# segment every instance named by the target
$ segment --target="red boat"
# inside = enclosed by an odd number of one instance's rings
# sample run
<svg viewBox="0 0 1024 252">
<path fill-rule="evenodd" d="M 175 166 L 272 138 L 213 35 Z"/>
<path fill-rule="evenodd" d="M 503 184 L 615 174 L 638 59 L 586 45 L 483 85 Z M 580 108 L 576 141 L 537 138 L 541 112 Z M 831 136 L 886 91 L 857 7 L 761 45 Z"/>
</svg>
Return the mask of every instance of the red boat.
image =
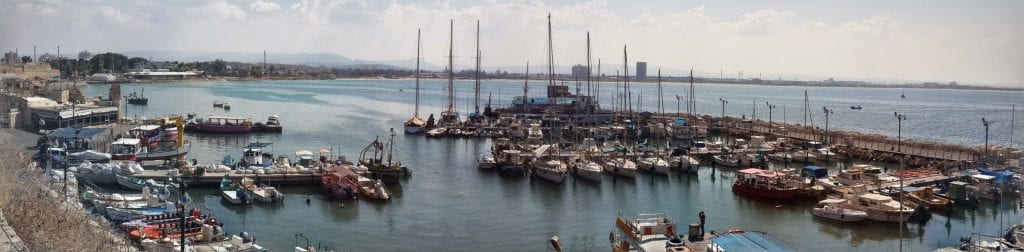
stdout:
<svg viewBox="0 0 1024 252">
<path fill-rule="evenodd" d="M 341 199 L 354 199 L 359 192 L 359 185 L 351 178 L 357 178 L 356 174 L 344 165 L 336 165 L 330 167 L 324 168 L 324 173 L 322 177 L 322 185 L 327 195 L 332 198 Z"/>
<path fill-rule="evenodd" d="M 788 184 L 787 185 L 788 175 L 784 173 L 771 171 L 767 171 L 756 168 L 750 168 L 738 171 L 739 178 L 734 183 L 732 187 L 734 193 L 753 196 L 761 198 L 783 199 L 796 198 L 798 189 Z"/>
</svg>

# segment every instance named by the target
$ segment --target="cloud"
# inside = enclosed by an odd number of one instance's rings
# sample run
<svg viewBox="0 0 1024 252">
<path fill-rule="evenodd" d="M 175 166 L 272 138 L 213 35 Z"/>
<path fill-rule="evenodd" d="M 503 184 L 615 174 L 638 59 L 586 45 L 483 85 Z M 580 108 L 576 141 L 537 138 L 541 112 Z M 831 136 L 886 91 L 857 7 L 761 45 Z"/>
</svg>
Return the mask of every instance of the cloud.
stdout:
<svg viewBox="0 0 1024 252">
<path fill-rule="evenodd" d="M 480 42 L 485 68 L 499 67 L 508 71 L 521 71 L 527 60 L 534 66 L 547 64 L 547 14 L 551 12 L 556 71 L 568 71 L 569 66 L 585 61 L 586 32 L 590 32 L 593 57 L 602 60 L 606 74 L 616 65 L 621 68 L 623 44 L 629 46 L 630 61 L 648 61 L 650 69 L 663 68 L 666 74 L 686 74 L 672 69 L 696 68 L 698 72 L 746 72 L 748 77 L 761 72 L 764 78 L 795 79 L 796 74 L 847 79 L 913 79 L 973 82 L 1024 83 L 1024 39 L 1013 21 L 1024 18 L 966 13 L 953 16 L 933 15 L 926 10 L 854 6 L 842 3 L 830 4 L 829 9 L 773 3 L 754 6 L 725 3 L 703 6 L 650 2 L 634 6 L 600 0 L 569 3 L 531 0 L 493 1 L 426 1 L 298 0 L 240 0 L 120 1 L 104 2 L 66 0 L 20 1 L 0 7 L 0 45 L 26 48 L 41 41 L 61 41 L 62 47 L 94 51 L 165 50 L 242 52 L 316 52 L 337 53 L 354 59 L 407 60 L 415 57 L 416 29 L 423 29 L 423 60 L 441 65 L 447 61 L 449 20 L 454 19 L 454 61 L 458 68 L 473 66 L 477 19 L 480 23 Z M 1009 6 L 979 4 L 990 12 L 1014 9 Z M 859 7 L 858 12 L 836 12 L 834 9 Z M 112 36 L 128 40 L 110 40 Z"/>
<path fill-rule="evenodd" d="M 276 3 L 272 2 L 268 2 L 261 0 L 257 0 L 257 1 L 252 3 L 249 5 L 250 9 L 251 10 L 258 13 L 267 13 L 276 11 L 280 9 L 280 5 Z"/>
</svg>

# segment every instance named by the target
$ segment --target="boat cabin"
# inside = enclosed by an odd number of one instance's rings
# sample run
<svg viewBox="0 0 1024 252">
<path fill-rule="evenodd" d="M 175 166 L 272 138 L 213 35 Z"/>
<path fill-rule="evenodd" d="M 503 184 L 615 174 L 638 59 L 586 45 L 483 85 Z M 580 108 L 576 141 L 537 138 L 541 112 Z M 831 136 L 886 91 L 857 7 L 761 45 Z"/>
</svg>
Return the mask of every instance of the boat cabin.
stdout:
<svg viewBox="0 0 1024 252">
<path fill-rule="evenodd" d="M 901 209 L 901 204 L 890 197 L 879 194 L 871 193 L 866 193 L 861 195 L 857 199 L 857 204 L 861 206 L 870 208 L 879 209 Z"/>
<path fill-rule="evenodd" d="M 299 159 L 298 165 L 300 165 L 304 167 L 310 167 L 314 164 L 316 156 L 315 156 L 313 152 L 306 150 L 300 150 L 295 152 L 296 157 Z"/>
<path fill-rule="evenodd" d="M 828 171 L 824 168 L 819 166 L 809 165 L 803 168 L 801 172 L 801 177 L 807 177 L 811 178 L 820 179 L 824 178 L 828 176 Z"/>
<path fill-rule="evenodd" d="M 659 213 L 655 214 L 639 214 L 635 216 L 624 216 L 620 214 L 615 223 L 616 229 L 610 235 L 613 251 L 686 251 L 682 241 L 675 238 L 678 227 L 675 221 L 670 218 L 665 214 Z"/>
<path fill-rule="evenodd" d="M 742 184 L 755 188 L 764 187 L 766 188 L 771 187 L 785 185 L 788 175 L 781 172 L 767 171 L 756 168 L 749 168 L 738 171 L 739 177 L 736 182 Z"/>
<path fill-rule="evenodd" d="M 243 156 L 239 163 L 240 167 L 256 166 L 269 167 L 273 165 L 272 143 L 251 143 L 243 149 Z"/>
<path fill-rule="evenodd" d="M 143 152 L 140 143 L 141 143 L 140 139 L 132 138 L 122 138 L 117 140 L 110 145 L 110 151 L 113 160 L 136 160 L 137 154 Z"/>
</svg>

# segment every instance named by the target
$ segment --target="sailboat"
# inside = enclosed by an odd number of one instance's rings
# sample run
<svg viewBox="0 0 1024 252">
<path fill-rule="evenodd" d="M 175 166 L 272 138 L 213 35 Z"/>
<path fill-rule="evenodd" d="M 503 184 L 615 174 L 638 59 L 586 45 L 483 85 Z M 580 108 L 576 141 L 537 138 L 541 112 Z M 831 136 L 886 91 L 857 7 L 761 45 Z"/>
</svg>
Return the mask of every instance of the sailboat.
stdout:
<svg viewBox="0 0 1024 252">
<path fill-rule="evenodd" d="M 457 126 L 458 120 L 458 115 L 454 108 L 455 97 L 454 88 L 453 51 L 453 40 L 454 20 L 450 20 L 450 39 L 448 71 L 448 85 L 447 89 L 448 93 L 447 109 L 443 112 L 439 123 L 440 127 L 436 129 L 441 129 L 445 127 L 450 127 Z"/>
<path fill-rule="evenodd" d="M 484 117 L 480 112 L 480 89 L 481 85 L 480 78 L 481 56 L 480 46 L 479 42 L 480 34 L 479 21 L 477 21 L 476 48 L 476 58 L 475 83 L 474 106 L 474 110 L 469 116 L 469 121 L 476 123 L 483 123 Z"/>
<path fill-rule="evenodd" d="M 905 94 L 905 90 L 904 88 L 901 92 L 900 98 L 906 98 Z"/>
<path fill-rule="evenodd" d="M 423 120 L 418 117 L 420 95 L 419 76 L 420 68 L 419 70 L 420 58 L 420 48 L 421 44 L 420 39 L 420 32 L 418 29 L 417 36 L 417 53 L 415 78 L 416 80 L 416 92 L 414 116 L 404 123 L 405 133 L 410 134 L 418 134 L 423 132 L 426 124 Z"/>
</svg>

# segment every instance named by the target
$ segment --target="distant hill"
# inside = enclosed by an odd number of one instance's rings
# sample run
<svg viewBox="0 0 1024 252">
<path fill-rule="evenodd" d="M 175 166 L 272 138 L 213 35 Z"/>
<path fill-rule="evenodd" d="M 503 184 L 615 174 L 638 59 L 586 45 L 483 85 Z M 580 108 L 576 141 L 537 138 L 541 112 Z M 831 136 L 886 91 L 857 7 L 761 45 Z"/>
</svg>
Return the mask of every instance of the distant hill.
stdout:
<svg viewBox="0 0 1024 252">
<path fill-rule="evenodd" d="M 305 65 L 314 67 L 341 68 L 360 68 L 370 65 L 376 68 L 397 68 L 415 69 L 415 60 L 387 61 L 353 60 L 341 55 L 330 53 L 275 53 L 267 52 L 267 63 L 299 65 Z M 179 51 L 129 51 L 122 53 L 129 57 L 140 57 L 157 61 L 173 61 L 186 62 L 222 60 L 231 62 L 252 63 L 259 63 L 263 61 L 263 52 L 250 53 L 234 52 L 201 52 Z M 421 69 L 428 70 L 439 70 L 444 68 L 437 65 L 421 61 Z"/>
</svg>

